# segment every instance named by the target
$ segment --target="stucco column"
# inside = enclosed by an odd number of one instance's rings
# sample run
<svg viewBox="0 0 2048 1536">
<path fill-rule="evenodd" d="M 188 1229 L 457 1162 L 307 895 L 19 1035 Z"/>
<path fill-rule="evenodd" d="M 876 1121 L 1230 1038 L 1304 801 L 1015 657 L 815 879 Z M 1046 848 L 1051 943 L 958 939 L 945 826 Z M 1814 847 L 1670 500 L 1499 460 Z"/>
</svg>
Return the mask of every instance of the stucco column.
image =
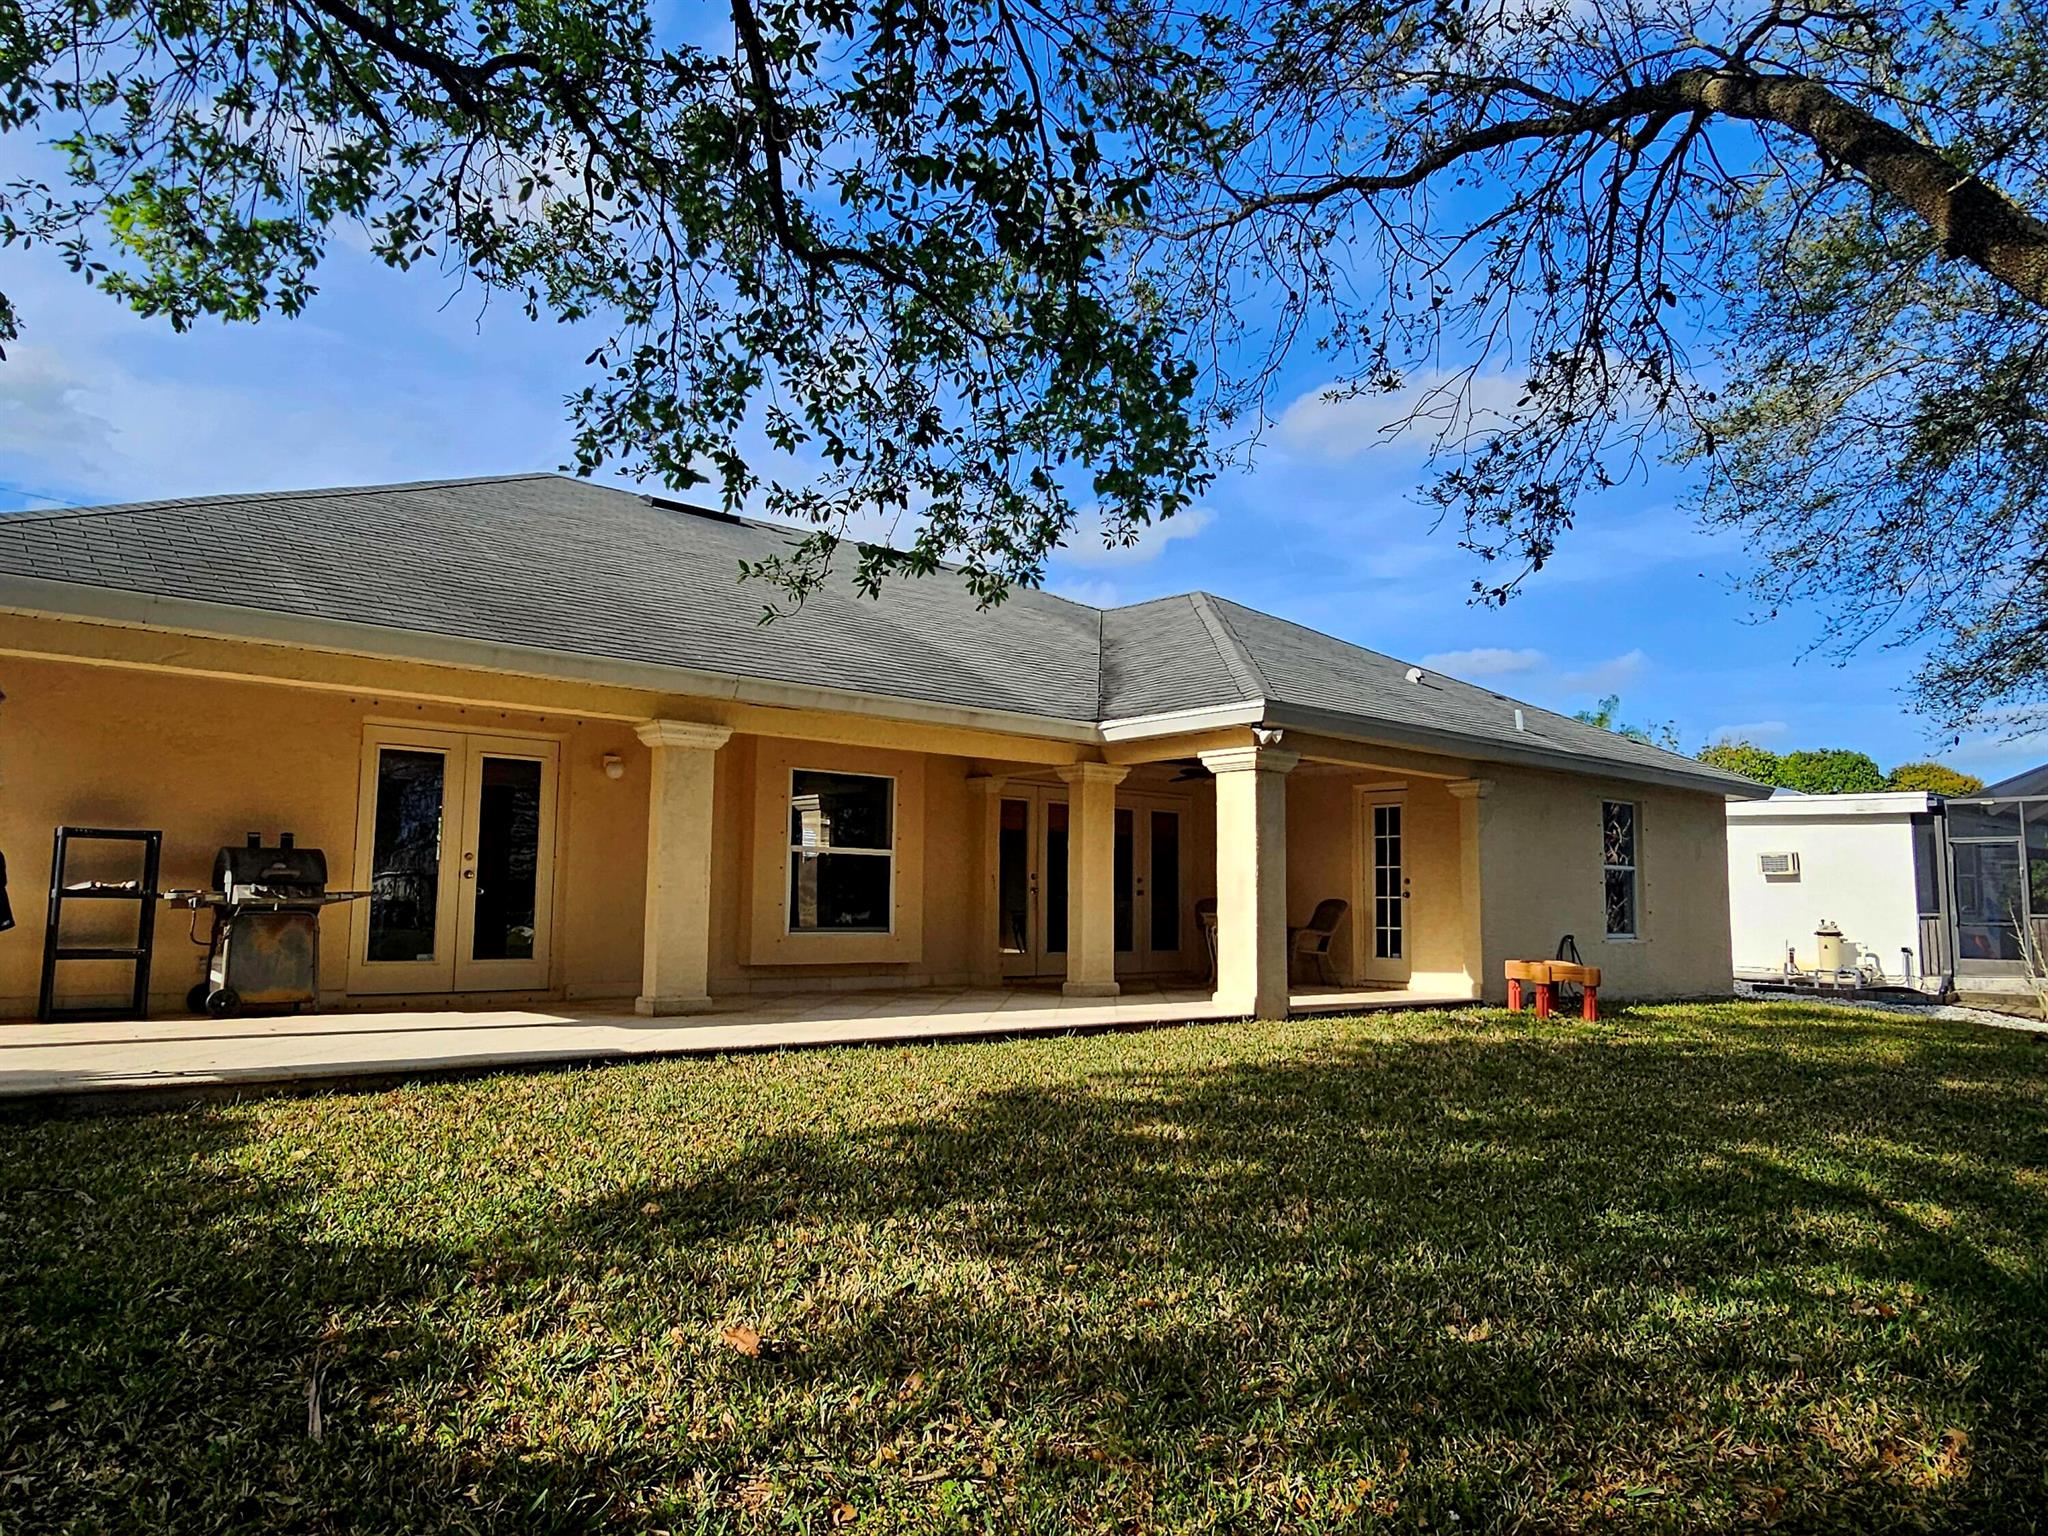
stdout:
<svg viewBox="0 0 2048 1536">
<path fill-rule="evenodd" d="M 1484 997 L 1490 985 L 1504 992 L 1505 979 L 1487 977 L 1484 941 L 1481 841 L 1484 818 L 1483 802 L 1493 786 L 1490 780 L 1468 779 L 1449 782 L 1445 787 L 1457 803 L 1459 834 L 1460 948 L 1465 972 L 1474 998 Z"/>
<path fill-rule="evenodd" d="M 968 778 L 974 808 L 977 858 L 971 915 L 973 937 L 968 958 L 971 982 L 976 986 L 998 986 L 1002 980 L 1000 917 L 1000 857 L 1001 801 L 1006 779 L 1000 776 L 975 775 Z"/>
<path fill-rule="evenodd" d="M 1128 775 L 1128 768 L 1098 763 L 1081 763 L 1059 768 L 1059 777 L 1069 785 L 1069 862 L 1068 975 L 1062 991 L 1070 997 L 1114 997 L 1120 991 L 1115 979 L 1114 900 L 1115 787 Z"/>
<path fill-rule="evenodd" d="M 1214 774 L 1217 841 L 1218 1007 L 1262 1018 L 1285 1018 L 1289 1007 L 1286 846 L 1286 776 L 1299 761 L 1299 754 L 1266 745 L 1201 752 L 1201 762 Z"/>
<path fill-rule="evenodd" d="M 638 1013 L 651 1016 L 684 1014 L 709 1009 L 711 880 L 716 752 L 733 734 L 727 727 L 658 718 L 640 723 L 635 732 L 650 749 L 651 761 L 642 992 L 634 1004 Z"/>
</svg>

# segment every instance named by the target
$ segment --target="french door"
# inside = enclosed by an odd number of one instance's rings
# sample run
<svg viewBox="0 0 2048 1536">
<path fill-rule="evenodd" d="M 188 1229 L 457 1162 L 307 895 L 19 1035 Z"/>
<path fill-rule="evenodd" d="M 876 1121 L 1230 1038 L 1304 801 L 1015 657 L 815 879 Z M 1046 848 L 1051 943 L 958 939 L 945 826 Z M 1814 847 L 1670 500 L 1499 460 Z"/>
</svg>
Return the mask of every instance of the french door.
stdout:
<svg viewBox="0 0 2048 1536">
<path fill-rule="evenodd" d="M 1374 794 L 1361 801 L 1359 862 L 1362 888 L 1358 928 L 1364 977 L 1373 981 L 1406 982 L 1412 973 L 1409 926 L 1411 885 L 1406 858 L 1405 799 L 1399 795 Z"/>
<path fill-rule="evenodd" d="M 1134 796 L 1115 810 L 1113 923 L 1118 972 L 1145 974 L 1183 970 L 1184 915 L 1182 887 L 1184 808 L 1180 802 Z"/>
<path fill-rule="evenodd" d="M 355 993 L 539 990 L 548 987 L 558 747 L 550 740 L 396 728 L 372 728 L 364 744 L 356 854 L 357 883 L 373 893 L 352 908 L 349 990 Z"/>
<path fill-rule="evenodd" d="M 1001 798 L 998 809 L 998 943 L 1004 977 L 1051 977 L 1066 973 L 1069 920 L 1070 819 L 1066 790 L 1013 784 Z M 1114 826 L 1112 919 L 1118 974 L 1184 969 L 1183 865 L 1184 807 L 1180 802 L 1120 796 Z"/>
</svg>

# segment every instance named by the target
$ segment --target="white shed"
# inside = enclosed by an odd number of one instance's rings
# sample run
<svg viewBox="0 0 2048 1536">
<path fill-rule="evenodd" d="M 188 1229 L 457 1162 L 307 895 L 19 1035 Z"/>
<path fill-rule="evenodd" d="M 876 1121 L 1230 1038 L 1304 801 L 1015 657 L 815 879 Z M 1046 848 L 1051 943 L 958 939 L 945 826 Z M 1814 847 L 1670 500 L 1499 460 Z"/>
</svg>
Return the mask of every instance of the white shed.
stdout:
<svg viewBox="0 0 2048 1536">
<path fill-rule="evenodd" d="M 1892 985 L 1906 984 L 1940 992 L 1948 974 L 1939 798 L 1918 791 L 1818 796 L 1781 792 L 1766 800 L 1728 803 L 1730 937 L 1737 976 L 1752 979 L 1783 976 L 1788 960 L 1804 971 L 1818 968 L 1818 929 L 1830 923 L 1842 933 L 1842 965 Z"/>
</svg>

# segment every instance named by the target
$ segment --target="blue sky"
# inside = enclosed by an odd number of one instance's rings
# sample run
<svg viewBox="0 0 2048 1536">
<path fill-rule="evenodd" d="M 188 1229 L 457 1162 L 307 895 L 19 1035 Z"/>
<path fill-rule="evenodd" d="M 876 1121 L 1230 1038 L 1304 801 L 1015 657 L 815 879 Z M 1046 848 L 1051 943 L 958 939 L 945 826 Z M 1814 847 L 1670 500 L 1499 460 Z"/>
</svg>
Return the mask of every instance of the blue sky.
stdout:
<svg viewBox="0 0 2048 1536">
<path fill-rule="evenodd" d="M 1566 712 L 1619 692 L 1629 721 L 1675 721 L 1688 751 L 1731 731 L 1777 749 L 1828 744 L 1864 749 L 1886 767 L 1936 749 L 1904 704 L 1912 654 L 1871 649 L 1844 667 L 1806 656 L 1817 626 L 1809 614 L 1757 625 L 1731 582 L 1743 560 L 1739 544 L 1697 532 L 1673 503 L 1680 486 L 1668 476 L 1625 488 L 1589 511 L 1554 563 L 1506 610 L 1475 609 L 1465 600 L 1480 567 L 1413 499 L 1424 461 L 1417 445 L 1384 440 L 1385 402 L 1323 402 L 1314 371 L 1283 375 L 1272 405 L 1277 422 L 1253 466 L 1222 481 L 1201 507 L 1128 550 L 1105 551 L 1086 539 L 1055 563 L 1048 585 L 1083 600 L 1109 605 L 1199 587 Z M 301 319 L 175 333 L 132 317 L 73 278 L 46 252 L 0 254 L 0 285 L 21 309 L 25 333 L 0 369 L 0 508 L 556 468 L 569 456 L 562 396 L 579 381 L 589 336 L 525 318 L 431 273 L 394 274 L 344 245 L 320 275 L 321 293 Z M 1983 739 L 1940 753 L 1945 759 L 1994 779 L 2048 757 L 2048 742 Z"/>
</svg>

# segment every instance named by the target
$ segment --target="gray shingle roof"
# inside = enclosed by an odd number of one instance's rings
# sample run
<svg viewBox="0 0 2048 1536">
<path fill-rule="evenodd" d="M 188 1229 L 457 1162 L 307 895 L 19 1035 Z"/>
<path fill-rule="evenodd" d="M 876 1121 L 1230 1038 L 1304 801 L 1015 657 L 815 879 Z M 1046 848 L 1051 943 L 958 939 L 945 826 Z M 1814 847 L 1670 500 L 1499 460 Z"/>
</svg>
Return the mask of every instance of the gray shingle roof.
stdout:
<svg viewBox="0 0 2048 1536">
<path fill-rule="evenodd" d="M 1205 593 L 1104 611 L 1028 589 L 982 611 L 957 581 L 891 581 L 878 600 L 861 597 L 843 577 L 768 626 L 758 622 L 769 589 L 741 585 L 738 566 L 783 550 L 799 535 L 779 525 L 706 513 L 588 481 L 541 474 L 405 485 L 197 498 L 0 516 L 0 573 L 472 640 L 1084 723 L 1260 702 L 1468 742 L 1474 756 L 1513 750 L 1749 788 L 1703 765 L 1524 704 L 1521 731 L 1515 730 L 1513 699 L 1435 674 L 1410 683 L 1405 663 Z"/>
<path fill-rule="evenodd" d="M 740 562 L 785 550 L 797 535 L 779 526 L 684 510 L 611 487 L 552 474 L 414 485 L 181 500 L 0 518 L 0 572 L 605 658 L 679 666 L 730 676 L 835 687 L 1053 718 L 1091 720 L 1097 706 L 1098 611 L 1042 592 L 1023 592 L 983 613 L 958 582 L 889 582 L 880 601 L 864 599 L 840 581 L 768 626 L 758 622 L 772 590 L 738 582 Z"/>
<path fill-rule="evenodd" d="M 1955 798 L 2009 797 L 2018 798 L 2048 796 L 2048 764 L 2042 764 L 1993 784 L 1971 796 L 1960 796 Z"/>
</svg>

